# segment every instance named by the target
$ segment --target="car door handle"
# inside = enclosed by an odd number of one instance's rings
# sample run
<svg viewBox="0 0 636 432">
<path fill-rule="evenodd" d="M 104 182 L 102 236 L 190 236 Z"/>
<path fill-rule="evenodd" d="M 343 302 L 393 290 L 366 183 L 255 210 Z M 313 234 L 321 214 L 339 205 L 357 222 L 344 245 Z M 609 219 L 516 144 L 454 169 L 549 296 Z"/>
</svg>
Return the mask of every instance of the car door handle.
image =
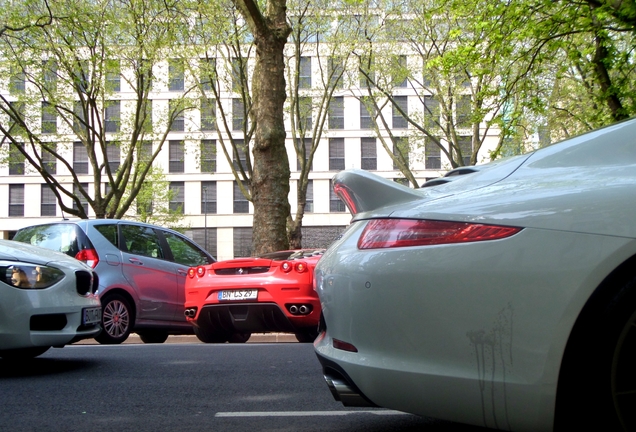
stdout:
<svg viewBox="0 0 636 432">
<path fill-rule="evenodd" d="M 139 265 L 143 265 L 143 262 L 141 260 L 134 258 L 129 258 L 129 260 L 132 264 Z"/>
<path fill-rule="evenodd" d="M 178 270 L 177 268 L 177 273 L 182 276 L 187 276 L 187 271 L 180 268 Z"/>
</svg>

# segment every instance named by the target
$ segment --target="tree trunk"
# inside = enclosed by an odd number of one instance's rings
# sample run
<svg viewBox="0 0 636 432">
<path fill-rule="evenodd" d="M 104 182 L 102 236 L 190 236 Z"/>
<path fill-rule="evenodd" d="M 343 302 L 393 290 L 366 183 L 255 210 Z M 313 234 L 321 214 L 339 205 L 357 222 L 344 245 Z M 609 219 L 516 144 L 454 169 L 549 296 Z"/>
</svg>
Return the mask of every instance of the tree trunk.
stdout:
<svg viewBox="0 0 636 432">
<path fill-rule="evenodd" d="M 290 207 L 288 199 L 290 175 L 289 163 L 285 146 L 284 103 L 286 99 L 283 51 L 289 34 L 291 30 L 286 21 L 286 11 L 285 0 L 273 0 L 268 3 L 267 16 L 263 16 L 255 3 L 247 1 L 235 1 L 252 30 L 256 47 L 256 64 L 253 79 L 253 107 L 250 117 L 256 124 L 253 153 L 254 161 L 251 185 L 252 201 L 254 206 L 252 251 L 256 255 L 289 248 L 286 226 L 287 218 L 290 213 Z"/>
</svg>

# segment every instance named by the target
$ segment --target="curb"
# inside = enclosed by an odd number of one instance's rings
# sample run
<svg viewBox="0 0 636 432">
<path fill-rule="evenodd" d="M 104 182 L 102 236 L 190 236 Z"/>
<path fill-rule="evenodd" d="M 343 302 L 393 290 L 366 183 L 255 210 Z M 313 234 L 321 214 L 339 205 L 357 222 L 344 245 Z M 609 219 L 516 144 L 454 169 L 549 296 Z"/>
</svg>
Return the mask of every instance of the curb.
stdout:
<svg viewBox="0 0 636 432">
<path fill-rule="evenodd" d="M 246 343 L 298 343 L 298 342 L 294 334 L 286 333 L 254 333 Z M 203 343 L 194 335 L 170 335 L 164 343 L 168 344 L 181 343 Z M 138 335 L 134 333 L 131 333 L 127 340 L 123 344 L 143 344 Z M 93 339 L 86 339 L 75 343 L 74 345 L 98 345 L 100 344 Z"/>
</svg>

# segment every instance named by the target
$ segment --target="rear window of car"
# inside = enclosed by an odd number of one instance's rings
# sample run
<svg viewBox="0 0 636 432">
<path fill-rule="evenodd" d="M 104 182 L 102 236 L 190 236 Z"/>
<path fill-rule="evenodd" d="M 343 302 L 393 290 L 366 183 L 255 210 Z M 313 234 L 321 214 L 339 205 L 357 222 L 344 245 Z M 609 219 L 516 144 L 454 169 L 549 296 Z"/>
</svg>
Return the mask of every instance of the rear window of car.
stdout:
<svg viewBox="0 0 636 432">
<path fill-rule="evenodd" d="M 117 224 L 104 224 L 102 225 L 95 225 L 95 229 L 107 239 L 110 243 L 116 247 L 118 247 L 117 234 Z"/>
<path fill-rule="evenodd" d="M 53 224 L 51 225 L 43 225 L 24 228 L 18 231 L 14 237 L 13 240 L 34 245 L 61 252 L 73 257 L 75 257 L 80 249 L 78 238 L 78 232 L 79 228 L 71 224 Z"/>
</svg>

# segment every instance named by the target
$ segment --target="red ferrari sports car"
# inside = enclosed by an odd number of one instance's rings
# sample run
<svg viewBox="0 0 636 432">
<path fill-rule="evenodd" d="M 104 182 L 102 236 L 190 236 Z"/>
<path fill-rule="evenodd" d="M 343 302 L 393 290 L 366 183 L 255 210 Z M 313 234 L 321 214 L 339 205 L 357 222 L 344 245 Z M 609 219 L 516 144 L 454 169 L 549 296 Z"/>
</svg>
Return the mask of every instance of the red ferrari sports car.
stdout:
<svg viewBox="0 0 636 432">
<path fill-rule="evenodd" d="M 253 333 L 280 332 L 294 333 L 299 342 L 313 342 L 316 336 L 321 312 L 319 299 L 313 287 L 313 271 L 324 250 L 320 249 L 304 249 L 277 252 L 254 258 L 244 258 L 222 261 L 189 269 L 185 287 L 185 317 L 194 327 L 195 334 L 204 343 L 245 342 Z"/>
</svg>

